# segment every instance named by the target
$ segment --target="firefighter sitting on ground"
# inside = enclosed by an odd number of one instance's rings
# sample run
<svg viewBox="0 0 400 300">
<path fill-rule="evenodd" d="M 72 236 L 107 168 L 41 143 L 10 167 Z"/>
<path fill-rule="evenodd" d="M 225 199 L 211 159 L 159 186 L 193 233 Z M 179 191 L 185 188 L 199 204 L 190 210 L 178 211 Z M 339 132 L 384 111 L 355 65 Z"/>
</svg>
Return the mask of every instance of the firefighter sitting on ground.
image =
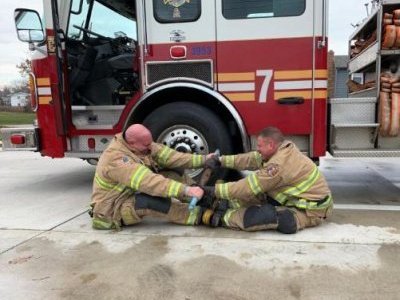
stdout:
<svg viewBox="0 0 400 300">
<path fill-rule="evenodd" d="M 139 124 L 133 124 L 123 133 L 117 134 L 99 159 L 93 183 L 92 205 L 93 228 L 100 229 L 119 229 L 121 225 L 132 225 L 141 221 L 144 216 L 162 217 L 174 223 L 189 225 L 197 225 L 201 218 L 201 208 L 197 207 L 189 212 L 188 204 L 179 202 L 175 198 L 185 200 L 186 197 L 196 197 L 201 200 L 204 191 L 198 186 L 190 186 L 157 173 L 163 168 L 173 169 L 182 168 L 199 168 L 203 166 L 206 159 L 212 156 L 180 153 L 164 145 L 153 142 L 152 135 L 147 128 Z"/>
<path fill-rule="evenodd" d="M 325 179 L 311 159 L 302 154 L 292 142 L 285 140 L 280 130 L 274 127 L 266 127 L 259 135 L 257 141 L 257 151 L 243 154 L 217 157 L 213 156 L 207 161 L 207 165 L 217 167 L 221 166 L 238 170 L 257 170 L 253 173 L 240 181 L 218 184 L 213 187 L 206 187 L 206 193 L 218 199 L 214 204 L 213 210 L 208 210 L 203 216 L 203 222 L 215 227 L 219 226 L 250 231 L 274 229 L 284 233 L 295 233 L 300 229 L 320 225 L 322 221 L 332 213 L 333 202 L 330 190 Z"/>
</svg>

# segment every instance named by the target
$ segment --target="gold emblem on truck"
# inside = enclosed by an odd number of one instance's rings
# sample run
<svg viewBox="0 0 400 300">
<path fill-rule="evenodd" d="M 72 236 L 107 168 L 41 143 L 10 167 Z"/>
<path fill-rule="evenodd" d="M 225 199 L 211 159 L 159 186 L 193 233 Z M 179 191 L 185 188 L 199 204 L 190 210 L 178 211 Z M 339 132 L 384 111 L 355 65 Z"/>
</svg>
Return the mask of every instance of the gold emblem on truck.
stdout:
<svg viewBox="0 0 400 300">
<path fill-rule="evenodd" d="M 179 8 L 180 7 L 186 3 L 190 3 L 190 0 L 163 0 L 164 4 L 166 5 L 170 5 L 174 7 L 173 14 L 173 18 L 179 18 L 181 17 L 180 13 Z"/>
<path fill-rule="evenodd" d="M 47 39 L 47 50 L 49 54 L 54 54 L 55 52 L 55 37 L 53 36 L 48 36 Z"/>
</svg>

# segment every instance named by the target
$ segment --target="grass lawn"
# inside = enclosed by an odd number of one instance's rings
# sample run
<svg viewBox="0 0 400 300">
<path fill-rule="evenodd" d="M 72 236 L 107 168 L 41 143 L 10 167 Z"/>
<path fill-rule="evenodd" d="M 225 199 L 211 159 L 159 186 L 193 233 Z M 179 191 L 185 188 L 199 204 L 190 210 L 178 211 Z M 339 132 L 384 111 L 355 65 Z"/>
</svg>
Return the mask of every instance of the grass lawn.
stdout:
<svg viewBox="0 0 400 300">
<path fill-rule="evenodd" d="M 35 119 L 35 113 L 14 112 L 0 112 L 0 126 L 9 125 L 17 125 L 32 124 L 34 119 Z"/>
</svg>

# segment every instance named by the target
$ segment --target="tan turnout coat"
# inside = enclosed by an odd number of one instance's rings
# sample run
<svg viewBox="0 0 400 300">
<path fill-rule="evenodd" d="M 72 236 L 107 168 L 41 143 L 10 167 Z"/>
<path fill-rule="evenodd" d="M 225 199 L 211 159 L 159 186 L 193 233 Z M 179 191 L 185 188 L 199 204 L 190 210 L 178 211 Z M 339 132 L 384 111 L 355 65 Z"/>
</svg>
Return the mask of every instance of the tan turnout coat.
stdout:
<svg viewBox="0 0 400 300">
<path fill-rule="evenodd" d="M 93 185 L 93 189 L 91 206 L 93 207 L 93 227 L 101 229 L 108 229 L 121 226 L 121 209 L 125 205 L 131 203 L 135 193 L 140 192 L 155 196 L 184 199 L 185 184 L 165 177 L 157 173 L 162 169 L 191 168 L 197 168 L 204 165 L 205 155 L 189 154 L 181 153 L 161 144 L 155 143 L 151 143 L 151 152 L 147 155 L 142 155 L 131 150 L 129 148 L 121 134 L 117 134 L 107 148 L 102 154 L 97 165 Z"/>
<path fill-rule="evenodd" d="M 323 175 L 313 161 L 300 152 L 298 148 L 291 141 L 284 141 L 275 154 L 267 161 L 263 161 L 260 153 L 256 151 L 248 153 L 236 155 L 222 156 L 221 160 L 224 167 L 240 170 L 256 170 L 255 172 L 243 179 L 235 182 L 220 184 L 216 184 L 216 197 L 236 201 L 237 200 L 243 204 L 258 204 L 268 196 L 279 202 L 282 206 L 286 206 L 304 210 L 312 210 L 315 212 L 321 211 L 323 217 L 328 208 L 332 207 L 333 203 L 330 190 Z"/>
</svg>

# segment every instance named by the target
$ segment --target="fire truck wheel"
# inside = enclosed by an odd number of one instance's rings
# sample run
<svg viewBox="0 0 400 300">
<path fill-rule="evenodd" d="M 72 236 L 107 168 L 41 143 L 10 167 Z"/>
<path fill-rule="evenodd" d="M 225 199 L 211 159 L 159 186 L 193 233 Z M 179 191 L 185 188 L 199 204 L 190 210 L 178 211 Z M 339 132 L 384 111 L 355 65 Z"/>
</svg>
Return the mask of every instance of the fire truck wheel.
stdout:
<svg viewBox="0 0 400 300">
<path fill-rule="evenodd" d="M 233 150 L 231 139 L 227 128 L 220 118 L 211 110 L 198 104 L 186 102 L 173 102 L 160 107 L 156 109 L 145 118 L 143 124 L 151 130 L 155 141 L 161 143 L 181 152 L 204 154 L 220 149 L 221 154 L 230 154 Z M 189 177 L 197 177 L 203 170 L 190 170 Z M 212 176 L 214 180 L 225 176 L 227 171 L 223 171 L 215 176 Z"/>
</svg>

